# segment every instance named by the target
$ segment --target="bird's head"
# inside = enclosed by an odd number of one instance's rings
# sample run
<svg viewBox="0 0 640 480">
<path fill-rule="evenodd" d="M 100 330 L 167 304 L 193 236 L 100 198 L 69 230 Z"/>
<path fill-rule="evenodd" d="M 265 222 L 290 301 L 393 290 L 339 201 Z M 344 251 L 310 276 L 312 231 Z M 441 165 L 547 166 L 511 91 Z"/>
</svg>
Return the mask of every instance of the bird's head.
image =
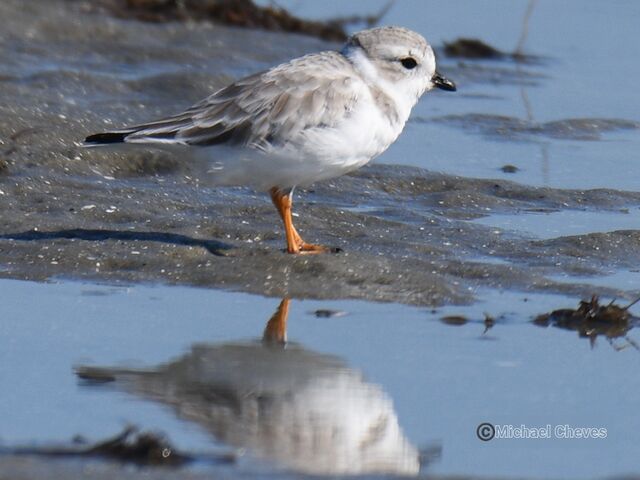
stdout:
<svg viewBox="0 0 640 480">
<path fill-rule="evenodd" d="M 434 51 L 427 41 L 418 33 L 402 27 L 387 26 L 360 31 L 349 38 L 342 51 L 367 82 L 380 88 L 398 100 L 402 99 L 412 107 L 423 93 L 435 87 L 449 91 L 456 91 L 456 85 L 437 71 Z"/>
</svg>

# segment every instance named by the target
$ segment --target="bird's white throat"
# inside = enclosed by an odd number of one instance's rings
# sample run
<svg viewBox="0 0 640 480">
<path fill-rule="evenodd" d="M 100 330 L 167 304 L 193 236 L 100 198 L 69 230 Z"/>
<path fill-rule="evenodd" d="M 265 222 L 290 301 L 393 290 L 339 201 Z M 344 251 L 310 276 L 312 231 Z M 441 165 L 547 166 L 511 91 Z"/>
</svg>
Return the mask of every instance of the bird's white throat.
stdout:
<svg viewBox="0 0 640 480">
<path fill-rule="evenodd" d="M 370 60 L 364 52 L 361 47 L 353 46 L 348 46 L 341 52 L 349 60 L 366 83 L 379 89 L 394 102 L 399 118 L 404 123 L 408 118 L 412 108 L 416 104 L 417 96 L 412 92 L 408 92 L 404 91 L 396 85 L 392 83 L 384 77 Z"/>
</svg>

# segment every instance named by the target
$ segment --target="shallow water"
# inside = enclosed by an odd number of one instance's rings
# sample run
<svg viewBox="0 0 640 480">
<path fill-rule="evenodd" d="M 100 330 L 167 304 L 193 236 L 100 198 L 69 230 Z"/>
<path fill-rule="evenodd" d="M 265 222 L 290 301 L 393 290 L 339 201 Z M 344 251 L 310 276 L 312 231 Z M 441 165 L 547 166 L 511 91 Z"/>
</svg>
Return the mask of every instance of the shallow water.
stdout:
<svg viewBox="0 0 640 480">
<path fill-rule="evenodd" d="M 517 214 L 503 215 L 489 215 L 475 220 L 476 223 L 499 228 L 499 229 L 535 237 L 548 239 L 559 237 L 589 234 L 595 232 L 608 232 L 618 230 L 634 230 L 640 223 L 640 210 L 636 209 L 630 210 L 625 209 L 624 211 L 613 212 L 609 211 L 571 211 L 567 210 L 552 212 L 522 212 Z"/>
<path fill-rule="evenodd" d="M 120 287 L 61 282 L 50 284 L 0 280 L 3 293 L 0 368 L 3 387 L 0 410 L 12 413 L 3 420 L 2 443 L 6 445 L 58 443 L 79 434 L 92 441 L 116 433 L 126 422 L 166 433 L 178 449 L 198 452 L 229 451 L 220 438 L 247 451 L 234 469 L 238 474 L 253 476 L 284 468 L 339 474 L 341 465 L 375 469 L 400 441 L 403 463 L 386 463 L 392 472 L 417 473 L 417 451 L 431 452 L 421 470 L 426 473 L 557 478 L 597 477 L 633 471 L 638 465 L 634 453 L 636 393 L 640 385 L 631 370 L 640 353 L 632 347 L 617 351 L 602 337 L 592 346 L 575 332 L 537 327 L 530 322 L 535 315 L 556 308 L 574 306 L 572 298 L 490 291 L 482 293 L 483 301 L 473 306 L 429 310 L 398 305 L 345 301 L 292 301 L 288 322 L 289 345 L 286 350 L 257 343 L 279 300 L 213 290 L 139 285 Z M 541 427 L 561 425 L 607 428 L 607 439 L 497 439 L 484 443 L 476 438 L 476 427 L 483 422 Z M 79 365 L 115 366 L 119 369 L 163 369 L 183 355 L 191 363 L 186 377 L 166 374 L 159 391 L 151 379 L 93 386 L 77 379 L 72 370 Z M 331 443 L 315 443 L 315 455 L 307 458 L 301 445 L 296 455 L 307 459 L 303 466 L 292 458 L 278 456 L 294 438 L 301 439 L 335 427 Z M 225 402 L 219 405 L 212 394 L 217 389 L 245 398 L 234 422 L 224 423 Z M 251 417 L 249 400 L 259 391 L 270 415 Z M 357 447 L 377 424 L 383 430 L 368 451 Z M 281 409 L 284 416 L 276 433 L 263 426 Z M 319 309 L 344 311 L 347 315 L 325 318 L 313 314 Z M 484 312 L 496 318 L 495 325 L 485 332 Z M 442 322 L 440 318 L 464 315 L 468 322 Z M 209 355 L 210 362 L 198 366 L 197 353 Z M 625 339 L 612 339 L 614 345 L 625 346 Z M 313 422 L 292 423 L 291 416 Z M 255 378 L 256 367 L 266 372 Z M 632 329 L 628 337 L 640 341 Z M 305 376 L 295 380 L 298 369 Z M 258 429 L 262 436 L 247 433 Z"/>
<path fill-rule="evenodd" d="M 630 291 L 636 291 L 640 294 L 640 270 L 636 269 L 630 270 L 622 270 L 616 270 L 606 271 L 602 274 L 597 276 L 581 276 L 559 275 L 551 278 L 559 281 L 585 283 L 601 286 L 620 288 Z"/>
</svg>

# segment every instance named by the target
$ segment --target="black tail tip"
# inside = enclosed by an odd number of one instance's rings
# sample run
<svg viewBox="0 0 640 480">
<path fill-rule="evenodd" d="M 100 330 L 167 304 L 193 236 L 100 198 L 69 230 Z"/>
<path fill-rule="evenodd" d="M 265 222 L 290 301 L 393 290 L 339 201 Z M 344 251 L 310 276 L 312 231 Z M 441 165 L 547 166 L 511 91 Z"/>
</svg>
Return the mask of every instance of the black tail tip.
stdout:
<svg viewBox="0 0 640 480">
<path fill-rule="evenodd" d="M 127 133 L 99 133 L 90 135 L 85 138 L 85 144 L 107 144 L 120 143 L 124 142 L 127 135 Z"/>
</svg>

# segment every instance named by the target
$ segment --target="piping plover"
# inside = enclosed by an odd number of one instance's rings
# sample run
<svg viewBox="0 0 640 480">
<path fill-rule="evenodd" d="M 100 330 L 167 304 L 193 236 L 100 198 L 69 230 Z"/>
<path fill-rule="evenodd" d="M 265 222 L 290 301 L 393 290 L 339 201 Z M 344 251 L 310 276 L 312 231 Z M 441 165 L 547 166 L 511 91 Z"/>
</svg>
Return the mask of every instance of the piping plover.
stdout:
<svg viewBox="0 0 640 480">
<path fill-rule="evenodd" d="M 420 34 L 404 28 L 390 26 L 363 30 L 351 36 L 341 50 L 310 54 L 236 81 L 179 114 L 160 120 L 88 136 L 84 145 L 101 145 L 126 144 L 166 149 L 190 159 L 203 159 L 219 185 L 247 185 L 269 192 L 284 224 L 288 252 L 293 254 L 327 252 L 327 247 L 306 243 L 292 224 L 292 194 L 295 187 L 339 176 L 362 166 L 386 150 L 399 136 L 414 106 L 423 93 L 435 87 L 455 92 L 455 84 L 437 72 L 433 49 Z"/>
</svg>

